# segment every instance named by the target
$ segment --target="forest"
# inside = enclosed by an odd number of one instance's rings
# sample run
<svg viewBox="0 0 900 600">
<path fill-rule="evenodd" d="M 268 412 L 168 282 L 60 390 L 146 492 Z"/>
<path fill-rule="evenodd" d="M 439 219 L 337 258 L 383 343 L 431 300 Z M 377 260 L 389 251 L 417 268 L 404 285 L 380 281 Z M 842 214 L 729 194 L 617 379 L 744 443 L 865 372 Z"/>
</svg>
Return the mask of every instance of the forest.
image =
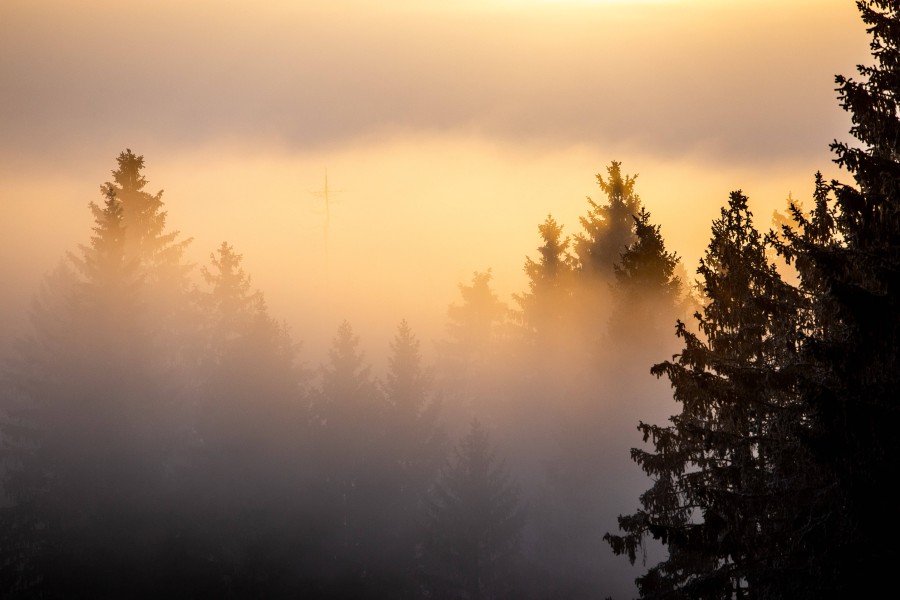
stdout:
<svg viewBox="0 0 900 600">
<path fill-rule="evenodd" d="M 839 105 L 851 119 L 850 142 L 835 140 L 829 145 L 844 180 L 813 174 L 814 194 L 773 215 L 753 215 L 747 195 L 736 189 L 722 203 L 695 274 L 666 243 L 666 229 L 641 198 L 636 166 L 611 159 L 602 167 L 574 232 L 550 214 L 535 227 L 536 247 L 522 249 L 527 286 L 506 300 L 496 291 L 490 267 L 460 282 L 431 362 L 412 321 L 400 320 L 385 341 L 386 369 L 375 369 L 351 320 L 337 324 L 326 356 L 303 354 L 303 335 L 274 316 L 243 261 L 248 250 L 222 240 L 199 265 L 186 258 L 194 239 L 169 225 L 169 208 L 152 175 L 153 158 L 124 147 L 88 208 L 93 224 L 83 243 L 68 250 L 34 293 L 27 332 L 19 337 L 0 370 L 0 592 L 3 598 L 421 598 L 425 599 L 750 598 L 880 597 L 892 588 L 897 528 L 891 482 L 900 470 L 900 437 L 896 433 L 900 380 L 900 2 L 866 0 L 856 3 L 871 40 L 871 63 L 835 80 Z"/>
</svg>

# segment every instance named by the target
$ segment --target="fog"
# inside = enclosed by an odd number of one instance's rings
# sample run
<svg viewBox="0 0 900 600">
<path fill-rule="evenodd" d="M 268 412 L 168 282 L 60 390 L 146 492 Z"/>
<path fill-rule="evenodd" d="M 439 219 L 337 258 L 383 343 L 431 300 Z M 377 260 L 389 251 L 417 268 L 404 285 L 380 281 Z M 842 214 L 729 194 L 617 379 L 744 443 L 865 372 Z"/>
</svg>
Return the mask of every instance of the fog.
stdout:
<svg viewBox="0 0 900 600">
<path fill-rule="evenodd" d="M 636 595 L 633 579 L 665 554 L 650 542 L 644 564 L 614 556 L 603 540 L 621 514 L 632 513 L 650 482 L 629 457 L 639 422 L 662 423 L 678 410 L 666 380 L 652 378 L 648 369 L 679 351 L 675 319 L 691 321 L 694 272 L 709 240 L 709 225 L 734 188 L 748 195 L 761 231 L 787 198 L 811 198 L 815 170 L 836 176 L 826 144 L 848 127 L 833 99 L 833 73 L 849 71 L 866 46 L 844 3 L 673 2 L 650 2 L 408 3 L 348 2 L 335 9 L 282 2 L 254 11 L 242 2 L 173 4 L 154 11 L 108 4 L 10 3 L 0 9 L 0 198 L 6 214 L 0 228 L 0 348 L 2 352 L 3 532 L 16 552 L 8 590 L 57 597 L 78 590 L 89 596 L 622 598 Z M 642 206 L 678 265 L 658 256 L 629 271 L 622 253 L 641 250 L 635 220 Z M 619 160 L 626 191 L 604 191 Z"/>
<path fill-rule="evenodd" d="M 349 318 L 364 336 L 367 350 L 378 355 L 396 323 L 404 317 L 416 325 L 428 353 L 443 334 L 446 307 L 473 272 L 491 268 L 498 293 L 506 300 L 525 287 L 524 261 L 538 246 L 537 226 L 551 212 L 570 235 L 579 232 L 578 218 L 587 208 L 586 197 L 599 194 L 594 176 L 611 160 L 621 160 L 626 171 L 639 174 L 638 192 L 657 222 L 664 224 L 666 239 L 691 273 L 707 242 L 709 225 L 730 190 L 739 186 L 749 195 L 764 226 L 773 209 L 784 209 L 786 196 L 810 197 L 813 173 L 820 167 L 828 175 L 827 148 L 820 152 L 822 163 L 812 160 L 759 170 L 745 167 L 714 167 L 694 157 L 662 162 L 623 147 L 606 151 L 585 146 L 548 149 L 536 145 L 512 146 L 472 137 L 408 136 L 364 143 L 326 153 L 295 154 L 217 146 L 156 157 L 145 151 L 151 184 L 163 190 L 170 227 L 194 239 L 186 254 L 191 263 L 202 266 L 221 241 L 228 240 L 245 258 L 245 265 L 276 317 L 287 321 L 312 356 L 322 356 L 339 321 Z M 87 203 L 98 199 L 97 184 L 108 179 L 109 157 L 78 173 L 46 174 L 40 169 L 9 171 L 0 179 L 5 206 L 11 212 L 0 241 L 0 264 L 10 284 L 0 291 L 7 310 L 0 321 L 0 331 L 6 341 L 16 329 L 41 278 L 76 244 L 86 242 L 92 225 Z M 323 191 L 327 171 L 332 202 L 327 244 Z"/>
<path fill-rule="evenodd" d="M 613 271 L 634 236 L 631 215 L 644 205 L 670 249 L 683 257 L 673 274 L 687 284 L 702 248 L 701 219 L 718 211 L 718 191 L 741 172 L 695 177 L 705 185 L 674 193 L 666 181 L 698 167 L 647 162 L 652 176 L 637 175 L 618 235 L 627 237 L 593 267 L 574 237 L 591 238 L 578 218 L 592 219 L 589 200 L 608 208 L 613 198 L 597 185 L 597 172 L 608 182 L 612 176 L 588 149 L 576 148 L 549 157 L 536 150 L 500 148 L 476 140 L 397 140 L 320 157 L 208 152 L 202 159 L 148 160 L 140 172 L 150 181 L 140 194 L 117 188 L 125 221 L 140 230 L 135 197 L 149 202 L 169 177 L 154 218 L 165 213 L 165 227 L 141 241 L 111 236 L 105 212 L 90 214 L 86 202 L 105 207 L 96 182 L 81 189 L 79 178 L 32 182 L 13 189 L 16 222 L 29 224 L 6 237 L 8 286 L 6 334 L 20 338 L 7 371 L 7 423 L 27 424 L 28 404 L 40 401 L 39 431 L 54 433 L 46 451 L 12 464 L 16 473 L 38 468 L 61 472 L 60 495 L 74 497 L 95 520 L 77 527 L 73 544 L 102 528 L 104 544 L 125 545 L 121 555 L 78 565 L 117 591 L 125 588 L 102 575 L 113 564 L 136 577 L 173 575 L 152 561 L 171 553 L 197 571 L 178 576 L 208 592 L 281 594 L 316 589 L 329 596 L 361 588 L 413 595 L 443 588 L 428 577 L 428 495 L 477 420 L 517 489 L 516 561 L 502 567 L 530 573 L 515 594 L 629 597 L 641 568 L 611 554 L 601 539 L 649 484 L 627 453 L 640 443 L 637 422 L 662 422 L 676 410 L 666 383 L 649 376 L 649 367 L 678 351 L 673 324 L 693 311 L 686 284 L 672 298 L 652 286 L 629 292 Z M 566 271 L 527 274 L 526 262 L 545 265 L 539 247 L 551 239 L 537 231 L 551 212 L 573 244 L 559 254 Z M 763 216 L 781 207 L 794 180 L 786 178 L 761 189 Z M 143 511 L 163 508 L 174 518 L 133 530 Z M 398 325 L 405 322 L 416 359 L 400 360 Z M 350 492 L 333 487 L 343 481 L 352 488 L 353 506 L 328 507 Z M 613 239 L 616 222 L 607 216 L 596 244 Z M 48 515 L 67 521 L 73 506 L 50 504 Z M 51 569 L 56 586 L 78 586 L 84 583 Z M 13 498 L 35 492 L 13 477 Z M 25 298 L 33 298 L 31 326 L 23 325 Z M 204 552 L 214 556 L 215 569 L 194 564 Z M 249 566 L 244 553 L 273 550 Z M 184 537 L 195 546 L 173 550 L 168 544 Z M 325 164 L 328 170 L 329 214 L 324 213 Z M 133 484 L 150 473 L 162 478 L 155 484 Z M 650 544 L 647 561 L 659 560 L 662 550 Z M 99 257 L 123 253 L 110 268 Z M 503 571 L 506 585 L 524 576 Z M 124 522 L 105 523 L 110 509 Z M 34 210 L 38 199 L 57 210 Z M 159 541 L 125 542 L 136 535 Z M 121 463 L 101 468 L 112 454 Z M 147 251 L 155 244 L 179 250 Z M 800 196 L 812 184 L 797 182 Z"/>
</svg>

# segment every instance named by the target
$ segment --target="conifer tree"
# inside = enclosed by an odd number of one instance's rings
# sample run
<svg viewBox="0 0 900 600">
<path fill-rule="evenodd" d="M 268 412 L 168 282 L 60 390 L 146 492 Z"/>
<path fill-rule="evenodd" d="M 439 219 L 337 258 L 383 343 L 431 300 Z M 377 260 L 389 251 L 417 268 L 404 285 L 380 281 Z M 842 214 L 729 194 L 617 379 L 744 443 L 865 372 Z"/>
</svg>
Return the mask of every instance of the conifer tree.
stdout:
<svg viewBox="0 0 900 600">
<path fill-rule="evenodd" d="M 789 376 L 796 361 L 799 295 L 781 280 L 774 266 L 768 262 L 763 239 L 753 226 L 745 195 L 735 191 L 712 228 L 713 236 L 699 269 L 707 303 L 696 316 L 700 333 L 693 333 L 679 320 L 676 334 L 684 341 L 683 351 L 672 360 L 654 366 L 653 374 L 668 377 L 682 408 L 667 427 L 640 423 L 644 440 L 652 443 L 653 451 L 634 449 L 631 456 L 655 482 L 641 497 L 642 510 L 619 520 L 625 536 L 606 535 L 614 551 L 634 561 L 644 535 L 651 535 L 668 545 L 669 557 L 638 580 L 642 597 L 726 598 L 782 596 L 794 564 L 786 564 L 784 549 L 803 537 L 796 524 L 798 496 L 816 482 L 808 454 L 801 443 L 806 413 Z"/>
<path fill-rule="evenodd" d="M 839 76 L 836 80 L 841 106 L 849 113 L 853 124 L 850 131 L 857 143 L 832 142 L 836 163 L 852 175 L 856 184 L 817 182 L 817 204 L 809 219 L 796 212 L 797 229 L 784 231 L 787 241 L 780 249 L 799 271 L 801 289 L 811 300 L 800 351 L 807 366 L 797 384 L 812 411 L 809 447 L 830 478 L 820 491 L 820 505 L 812 512 L 813 526 L 809 536 L 817 542 L 802 576 L 813 591 L 844 596 L 885 590 L 893 585 L 894 556 L 883 544 L 899 535 L 892 496 L 887 493 L 900 466 L 900 438 L 895 434 L 900 382 L 900 246 L 900 148 L 898 108 L 900 94 L 900 7 L 894 0 L 864 0 L 856 3 L 870 34 L 874 65 L 858 67 L 861 80 Z"/>
<path fill-rule="evenodd" d="M 390 345 L 388 369 L 382 388 L 385 401 L 384 436 L 379 447 L 383 454 L 380 477 L 383 483 L 384 495 L 369 501 L 381 503 L 384 509 L 378 517 L 383 542 L 379 551 L 381 570 L 390 578 L 398 596 L 406 597 L 414 595 L 417 588 L 416 565 L 416 549 L 422 539 L 418 516 L 425 495 L 433 481 L 443 458 L 445 442 L 444 432 L 438 420 L 442 403 L 433 393 L 430 373 L 422 364 L 419 342 L 407 322 L 402 320 Z"/>
<path fill-rule="evenodd" d="M 205 345 L 193 421 L 199 439 L 190 480 L 188 500 L 198 506 L 181 506 L 181 512 L 194 515 L 190 526 L 200 549 L 192 558 L 196 586 L 206 579 L 205 595 L 270 596 L 279 590 L 271 586 L 293 568 L 296 557 L 283 550 L 282 541 L 297 542 L 289 524 L 298 518 L 295 506 L 302 499 L 305 441 L 308 436 L 306 403 L 301 390 L 302 374 L 296 364 L 296 348 L 286 328 L 269 315 L 262 294 L 252 288 L 251 280 L 241 265 L 243 257 L 224 241 L 201 271 L 209 291 L 199 292 L 198 305 L 203 308 Z"/>
<path fill-rule="evenodd" d="M 528 342 L 548 353 L 558 348 L 563 341 L 571 339 L 573 315 L 572 307 L 575 261 L 569 253 L 570 239 L 563 236 L 563 227 L 550 214 L 538 228 L 543 244 L 538 248 L 539 260 L 526 258 L 524 270 L 528 278 L 529 291 L 513 296 L 519 305 L 521 322 Z"/>
<path fill-rule="evenodd" d="M 321 529 L 317 535 L 322 541 L 321 555 L 324 562 L 318 575 L 324 579 L 336 595 L 355 595 L 366 589 L 366 577 L 371 575 L 379 558 L 377 549 L 384 536 L 379 520 L 385 508 L 382 503 L 384 462 L 377 450 L 383 434 L 384 402 L 351 325 L 345 320 L 339 327 L 330 350 L 328 363 L 321 368 L 321 388 L 314 393 L 312 408 L 317 441 L 315 451 L 321 458 L 318 465 L 320 504 L 317 512 L 322 516 Z"/>
<path fill-rule="evenodd" d="M 628 339 L 634 346 L 658 337 L 675 320 L 681 289 L 681 281 L 675 273 L 680 260 L 676 254 L 666 250 L 659 226 L 650 223 L 650 214 L 643 207 L 633 218 L 634 241 L 626 247 L 613 267 L 615 275 L 614 296 L 614 305 L 609 325 L 610 334 L 619 341 Z"/>
<path fill-rule="evenodd" d="M 448 341 L 445 349 L 460 365 L 464 371 L 482 362 L 492 353 L 503 334 L 502 328 L 506 321 L 507 307 L 497 296 L 491 286 L 492 273 L 490 269 L 486 271 L 474 273 L 471 284 L 459 284 L 459 290 L 463 301 L 459 304 L 452 304 L 448 310 Z"/>
<path fill-rule="evenodd" d="M 422 363 L 420 344 L 407 322 L 402 320 L 390 348 L 388 371 L 383 388 L 387 407 L 386 413 L 387 444 L 393 446 L 393 461 L 400 477 L 416 496 L 431 477 L 441 457 L 443 438 L 438 421 L 441 403 L 431 392 L 431 376 Z"/>
<path fill-rule="evenodd" d="M 576 286 L 573 292 L 574 306 L 580 337 L 579 342 L 586 348 L 597 349 L 606 334 L 613 302 L 611 286 L 616 281 L 614 267 L 627 247 L 635 242 L 634 217 L 640 212 L 642 204 L 634 189 L 637 176 L 623 175 L 620 162 L 612 161 L 606 169 L 607 177 L 597 173 L 597 181 L 606 198 L 604 203 L 588 198 L 589 208 L 587 215 L 579 218 L 583 231 L 575 236 L 573 245 L 576 265 Z M 593 353 L 588 359 L 595 362 L 597 358 Z"/>
<path fill-rule="evenodd" d="M 508 308 L 499 298 L 491 286 L 492 273 L 488 270 L 474 273 L 471 284 L 459 284 L 461 302 L 451 304 L 448 309 L 447 336 L 438 346 L 443 388 L 459 393 L 470 401 L 472 395 L 483 395 L 485 386 L 490 387 L 492 383 L 491 378 L 499 369 L 498 357 L 508 340 L 506 333 Z"/>
<path fill-rule="evenodd" d="M 597 182 L 607 198 L 607 203 L 601 204 L 588 197 L 589 209 L 588 214 L 580 219 L 584 232 L 575 237 L 575 250 L 580 267 L 588 276 L 608 280 L 613 276 L 612 267 L 618 260 L 620 255 L 633 240 L 632 219 L 640 211 L 641 201 L 634 191 L 637 176 L 622 175 L 620 162 L 612 161 L 607 170 L 607 179 L 600 174 L 596 174 Z"/>
<path fill-rule="evenodd" d="M 139 210 L 143 161 L 128 151 L 120 155 L 114 183 L 103 186 L 103 204 L 90 203 L 95 223 L 90 243 L 69 254 L 69 264 L 55 275 L 33 314 L 33 332 L 23 340 L 17 365 L 6 376 L 10 400 L 5 408 L 2 441 L 9 461 L 4 484 L 16 503 L 2 510 L 4 527 L 32 532 L 14 553 L 20 557 L 19 571 L 37 573 L 35 593 L 52 596 L 61 594 L 112 595 L 136 586 L 160 592 L 161 580 L 149 581 L 151 554 L 159 549 L 138 542 L 151 531 L 164 540 L 168 526 L 158 517 L 172 503 L 180 452 L 185 449 L 185 427 L 178 423 L 177 400 L 186 382 L 175 361 L 179 350 L 161 344 L 162 334 L 178 328 L 169 308 L 188 304 L 182 293 L 186 266 L 180 262 L 180 251 L 187 242 L 174 243 L 175 234 L 165 233 L 159 194 L 155 203 Z M 156 267 L 162 255 L 180 283 L 170 288 L 175 304 L 156 303 L 163 279 Z M 99 577 L 102 570 L 118 573 L 115 577 Z M 5 593 L 28 593 L 15 585 Z"/>
<path fill-rule="evenodd" d="M 431 491 L 426 511 L 426 536 L 422 549 L 421 561 L 426 588 L 431 597 L 477 599 L 516 597 L 515 576 L 520 549 L 520 538 L 525 516 L 519 501 L 519 492 L 505 466 L 498 460 L 487 431 L 475 420 L 467 434 L 454 451 L 453 459 L 448 463 Z"/>
</svg>

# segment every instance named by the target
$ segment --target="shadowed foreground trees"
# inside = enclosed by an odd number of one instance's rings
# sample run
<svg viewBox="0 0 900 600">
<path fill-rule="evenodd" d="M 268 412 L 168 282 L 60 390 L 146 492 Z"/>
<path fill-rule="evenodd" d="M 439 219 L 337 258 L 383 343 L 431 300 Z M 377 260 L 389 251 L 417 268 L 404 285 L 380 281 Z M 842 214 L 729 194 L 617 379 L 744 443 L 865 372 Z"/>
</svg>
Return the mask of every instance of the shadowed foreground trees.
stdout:
<svg viewBox="0 0 900 600">
<path fill-rule="evenodd" d="M 707 303 L 696 316 L 700 333 L 693 333 L 680 321 L 676 330 L 685 347 L 675 359 L 655 366 L 652 373 L 669 377 L 682 410 L 667 427 L 641 423 L 644 440 L 652 443 L 655 451 L 633 450 L 632 457 L 655 482 L 641 498 L 643 509 L 619 520 L 625 536 L 606 536 L 615 552 L 626 554 L 634 561 L 644 535 L 648 533 L 668 544 L 669 557 L 637 582 L 643 597 L 662 597 L 674 591 L 686 598 L 721 598 L 739 596 L 750 588 L 754 594 L 786 584 L 782 548 L 772 543 L 788 544 L 802 536 L 795 521 L 798 497 L 815 482 L 815 471 L 806 471 L 810 460 L 801 443 L 806 415 L 787 373 L 797 361 L 795 343 L 800 330 L 796 313 L 801 296 L 781 280 L 773 266 L 768 263 L 762 238 L 753 226 L 746 197 L 735 191 L 713 227 L 713 236 L 699 269 Z"/>
<path fill-rule="evenodd" d="M 857 3 L 871 35 L 875 66 L 859 68 L 863 81 L 836 77 L 842 106 L 850 113 L 857 145 L 833 142 L 836 162 L 854 176 L 856 186 L 816 178 L 815 205 L 809 216 L 794 206 L 791 225 L 768 240 L 797 271 L 799 287 L 787 288 L 764 258 L 764 248 L 750 225 L 743 198 L 737 193 L 713 229 L 713 240 L 701 270 L 709 304 L 698 318 L 705 340 L 678 327 L 685 346 L 679 357 L 653 368 L 656 375 L 667 375 L 683 408 L 668 427 L 640 425 L 654 452 L 634 451 L 634 458 L 657 482 L 641 498 L 642 510 L 619 521 L 626 536 L 608 536 L 614 550 L 633 558 L 644 533 L 660 539 L 669 546 L 669 558 L 638 581 L 643 597 L 688 598 L 756 597 L 767 598 L 878 597 L 894 587 L 895 554 L 886 545 L 899 536 L 895 503 L 889 491 L 900 467 L 900 437 L 896 436 L 900 374 L 900 150 L 898 103 L 900 86 L 900 6 L 894 1 L 872 0 Z"/>
</svg>

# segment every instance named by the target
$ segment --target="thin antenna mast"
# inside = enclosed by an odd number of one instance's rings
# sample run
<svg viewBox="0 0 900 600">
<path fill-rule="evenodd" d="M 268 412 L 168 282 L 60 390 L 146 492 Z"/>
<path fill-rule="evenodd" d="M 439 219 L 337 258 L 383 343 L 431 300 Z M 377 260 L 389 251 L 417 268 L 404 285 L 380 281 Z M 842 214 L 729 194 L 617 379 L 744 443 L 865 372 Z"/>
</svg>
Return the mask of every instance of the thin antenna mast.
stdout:
<svg viewBox="0 0 900 600">
<path fill-rule="evenodd" d="M 326 262 L 327 262 L 329 254 L 329 242 L 330 220 L 330 211 L 332 200 L 331 195 L 340 193 L 344 190 L 333 190 L 329 188 L 327 168 L 326 167 L 325 172 L 324 186 L 321 190 L 310 192 L 314 195 L 323 199 L 324 203 L 325 216 L 324 231 L 324 235 Z"/>
</svg>

